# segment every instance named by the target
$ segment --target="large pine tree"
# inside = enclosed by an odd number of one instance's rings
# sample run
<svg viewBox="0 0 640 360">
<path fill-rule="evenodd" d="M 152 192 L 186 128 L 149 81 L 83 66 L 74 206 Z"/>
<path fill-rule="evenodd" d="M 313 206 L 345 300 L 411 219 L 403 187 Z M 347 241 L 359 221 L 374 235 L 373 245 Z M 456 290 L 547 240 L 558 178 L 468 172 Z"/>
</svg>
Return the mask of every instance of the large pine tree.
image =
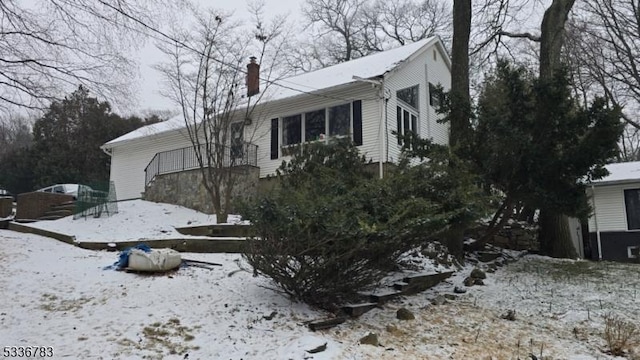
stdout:
<svg viewBox="0 0 640 360">
<path fill-rule="evenodd" d="M 536 78 L 522 67 L 513 67 L 505 62 L 500 62 L 495 74 L 485 85 L 479 100 L 476 139 L 476 159 L 487 180 L 505 194 L 504 212 L 509 212 L 516 203 L 524 203 L 531 207 L 569 216 L 581 216 L 587 208 L 584 181 L 605 175 L 604 166 L 617 152 L 617 142 L 623 130 L 619 109 L 608 108 L 604 100 L 596 99 L 586 108 L 580 106 L 572 95 L 569 81 L 565 72 L 559 70 L 549 77 Z M 548 241 L 542 243 L 542 250 L 547 254 L 570 257 L 576 253 L 563 242 Z M 548 227 L 559 226 L 555 224 L 540 224 Z"/>
</svg>

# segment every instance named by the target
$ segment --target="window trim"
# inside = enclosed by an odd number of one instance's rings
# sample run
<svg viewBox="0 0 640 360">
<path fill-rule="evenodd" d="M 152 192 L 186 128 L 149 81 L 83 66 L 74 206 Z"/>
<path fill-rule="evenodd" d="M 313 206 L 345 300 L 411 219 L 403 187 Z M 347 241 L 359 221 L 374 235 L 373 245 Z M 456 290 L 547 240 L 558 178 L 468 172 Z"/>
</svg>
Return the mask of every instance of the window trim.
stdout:
<svg viewBox="0 0 640 360">
<path fill-rule="evenodd" d="M 636 187 L 632 187 L 634 188 L 623 188 L 622 191 L 623 205 L 624 213 L 625 217 L 626 231 L 633 232 L 640 231 L 640 220 L 638 220 L 638 227 L 636 228 L 630 228 L 628 211 L 626 193 L 628 191 L 632 191 L 634 190 L 640 193 L 640 188 Z"/>
<path fill-rule="evenodd" d="M 405 102 L 398 99 L 398 103 L 396 106 L 396 127 L 397 127 L 396 131 L 400 137 L 399 136 L 398 139 L 398 145 L 401 146 L 402 145 L 401 136 L 404 136 L 406 134 L 404 124 L 405 122 L 404 113 L 408 112 L 410 116 L 409 124 L 412 132 L 417 135 L 421 134 L 420 133 L 420 113 L 410 105 L 406 104 Z M 413 127 L 413 123 L 411 120 L 411 116 L 416 116 L 415 130 Z M 402 114 L 402 118 L 398 120 L 398 113 L 400 110 Z M 398 124 L 402 125 L 401 129 Z"/>
</svg>

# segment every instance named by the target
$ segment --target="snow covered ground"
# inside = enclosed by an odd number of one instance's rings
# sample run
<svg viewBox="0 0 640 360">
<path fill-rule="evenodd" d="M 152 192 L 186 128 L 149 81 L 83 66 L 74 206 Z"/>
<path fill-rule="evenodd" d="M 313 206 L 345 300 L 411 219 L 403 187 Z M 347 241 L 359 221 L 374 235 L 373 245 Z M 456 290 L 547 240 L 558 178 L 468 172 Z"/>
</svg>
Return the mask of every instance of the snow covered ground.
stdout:
<svg viewBox="0 0 640 360">
<path fill-rule="evenodd" d="M 203 213 L 176 205 L 150 202 L 141 200 L 118 202 L 118 213 L 111 216 L 98 218 L 88 217 L 74 220 L 71 216 L 54 221 L 43 221 L 27 225 L 76 237 L 76 241 L 94 242 L 111 242 L 132 241 L 151 239 L 170 239 L 190 237 L 181 234 L 174 229 L 180 227 L 216 224 L 216 216 Z M 228 221 L 233 222 L 240 219 L 236 216 L 230 216 Z"/>
<path fill-rule="evenodd" d="M 488 274 L 484 286 L 473 286 L 465 293 L 443 305 L 432 305 L 430 301 L 440 294 L 451 293 L 455 285 L 459 286 L 472 267 L 464 268 L 448 281 L 423 293 L 398 299 L 334 328 L 314 333 L 307 329 L 306 322 L 327 316 L 321 312 L 293 302 L 271 289 L 268 279 L 253 276 L 238 254 L 183 254 L 184 258 L 221 263 L 213 270 L 191 267 L 160 275 L 142 275 L 103 269 L 117 260 L 117 253 L 88 251 L 48 238 L 0 229 L 0 287 L 3 291 L 0 308 L 0 346 L 53 346 L 55 358 L 84 359 L 458 359 L 529 359 L 532 352 L 538 359 L 611 359 L 603 336 L 605 317 L 616 317 L 633 324 L 640 324 L 640 265 L 558 260 L 530 255 Z M 181 208 L 158 204 L 142 204 L 138 215 L 133 207 L 125 212 L 128 220 L 118 222 L 113 219 L 86 219 L 94 225 L 86 228 L 83 220 L 59 220 L 46 225 L 64 227 L 80 238 L 91 238 L 92 233 L 126 235 L 128 239 L 156 238 L 158 229 L 168 230 L 178 217 L 183 222 L 202 223 L 208 220 Z M 381 346 L 361 345 L 358 340 L 370 332 L 377 333 Z M 396 312 L 401 306 L 415 313 L 416 320 L 403 321 L 396 318 Z M 326 343 L 326 350 L 312 355 L 306 351 Z M 515 310 L 515 321 L 501 318 L 509 310 Z M 172 213 L 172 223 L 153 211 Z M 640 359 L 637 352 L 625 358 Z M 639 351 L 636 337 L 632 349 Z"/>
</svg>

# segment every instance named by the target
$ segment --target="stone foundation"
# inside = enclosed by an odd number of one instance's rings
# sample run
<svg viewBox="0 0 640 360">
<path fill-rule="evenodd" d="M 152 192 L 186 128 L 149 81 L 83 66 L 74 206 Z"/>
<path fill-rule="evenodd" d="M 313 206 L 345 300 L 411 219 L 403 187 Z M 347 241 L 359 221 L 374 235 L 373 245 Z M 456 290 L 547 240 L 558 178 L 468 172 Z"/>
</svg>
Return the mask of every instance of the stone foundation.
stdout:
<svg viewBox="0 0 640 360">
<path fill-rule="evenodd" d="M 213 205 L 202 182 L 202 176 L 200 168 L 192 170 L 159 175 L 146 187 L 143 199 L 148 201 L 168 203 L 187 207 L 202 212 L 211 214 L 215 213 Z M 255 196 L 258 190 L 259 172 L 259 168 L 251 166 L 236 166 L 222 171 L 232 171 L 238 179 L 232 194 L 232 203 L 229 209 L 232 214 L 236 210 L 234 204 L 240 200 L 247 200 Z"/>
</svg>

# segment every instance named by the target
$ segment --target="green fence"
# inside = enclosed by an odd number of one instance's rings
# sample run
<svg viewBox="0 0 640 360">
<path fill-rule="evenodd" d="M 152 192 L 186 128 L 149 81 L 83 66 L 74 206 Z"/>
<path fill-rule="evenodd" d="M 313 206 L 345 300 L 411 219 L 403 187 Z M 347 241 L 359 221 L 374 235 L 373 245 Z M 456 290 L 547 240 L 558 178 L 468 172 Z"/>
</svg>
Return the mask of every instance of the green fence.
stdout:
<svg viewBox="0 0 640 360">
<path fill-rule="evenodd" d="M 97 182 L 84 185 L 79 185 L 77 197 L 74 212 L 74 219 L 91 216 L 97 218 L 103 216 L 109 216 L 118 212 L 114 182 Z"/>
</svg>

